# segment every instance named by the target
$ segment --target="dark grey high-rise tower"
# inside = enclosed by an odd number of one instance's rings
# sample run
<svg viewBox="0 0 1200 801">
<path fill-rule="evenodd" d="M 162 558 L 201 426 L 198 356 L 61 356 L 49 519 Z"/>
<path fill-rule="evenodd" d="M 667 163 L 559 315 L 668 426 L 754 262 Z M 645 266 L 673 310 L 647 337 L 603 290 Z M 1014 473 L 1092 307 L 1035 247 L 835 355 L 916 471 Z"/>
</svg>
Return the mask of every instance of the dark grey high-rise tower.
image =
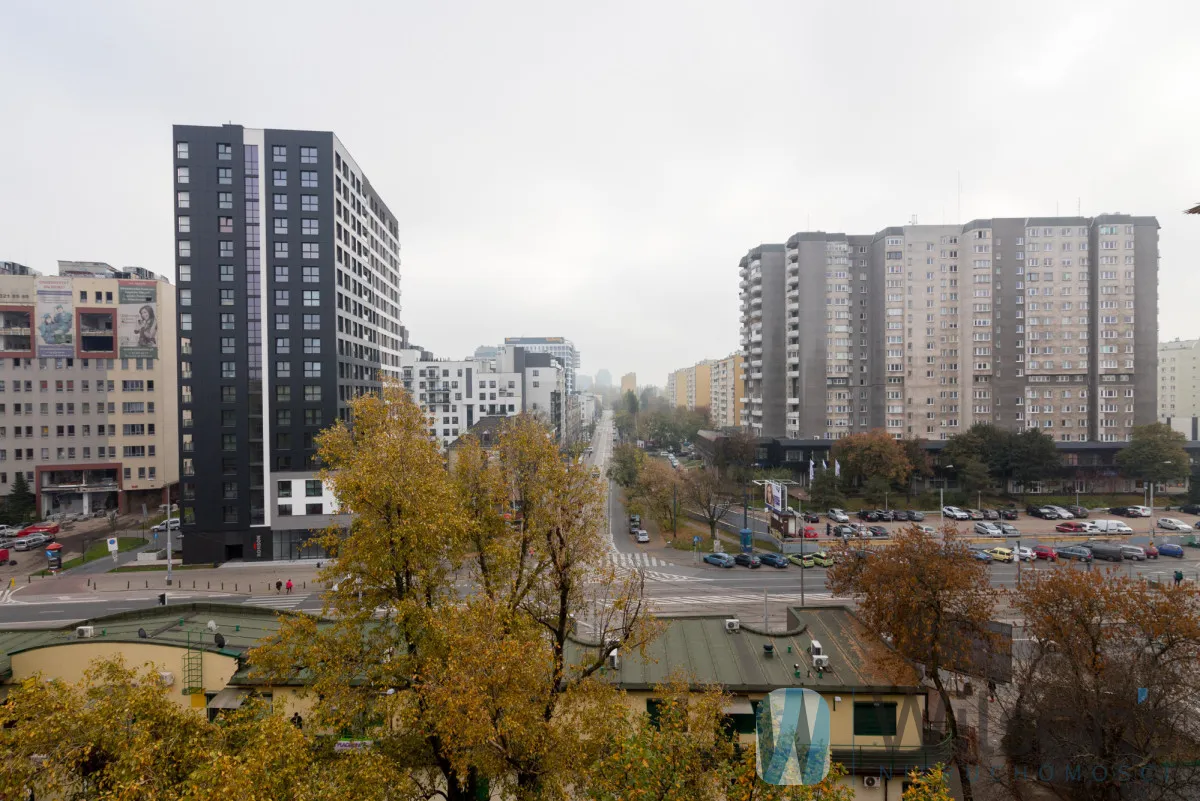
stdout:
<svg viewBox="0 0 1200 801">
<path fill-rule="evenodd" d="M 173 138 L 178 285 L 181 503 L 185 562 L 297 558 L 310 534 L 329 525 L 336 503 L 316 476 L 314 436 L 348 412 L 347 402 L 379 385 L 379 374 L 398 376 L 399 352 L 407 346 L 407 332 L 400 322 L 400 265 L 397 221 L 338 138 L 330 132 L 265 130 L 228 126 L 175 126 Z"/>
</svg>

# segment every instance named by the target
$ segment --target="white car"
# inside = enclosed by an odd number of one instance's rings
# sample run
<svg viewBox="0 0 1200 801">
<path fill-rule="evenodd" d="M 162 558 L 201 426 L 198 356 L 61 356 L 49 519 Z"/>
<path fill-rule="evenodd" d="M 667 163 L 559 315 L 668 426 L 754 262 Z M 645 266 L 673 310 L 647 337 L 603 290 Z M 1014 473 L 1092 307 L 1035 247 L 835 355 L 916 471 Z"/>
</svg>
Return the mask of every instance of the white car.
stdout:
<svg viewBox="0 0 1200 801">
<path fill-rule="evenodd" d="M 1013 549 L 1014 555 L 1018 560 L 1023 561 L 1031 562 L 1035 560 L 1036 556 L 1032 548 L 1024 546 L 1020 546 Z"/>
<path fill-rule="evenodd" d="M 994 537 L 1003 537 L 1005 533 L 995 524 L 988 521 L 975 522 L 974 529 L 975 533 L 981 536 Z"/>
<path fill-rule="evenodd" d="M 942 510 L 943 515 L 954 520 L 969 520 L 970 516 L 968 512 L 953 506 L 945 506 Z"/>
<path fill-rule="evenodd" d="M 1166 517 L 1158 519 L 1156 525 L 1159 529 L 1182 532 L 1192 532 L 1194 527 L 1175 518 L 1169 518 Z"/>
<path fill-rule="evenodd" d="M 843 510 L 835 508 L 836 509 L 830 509 L 827 513 L 827 517 L 834 522 L 843 523 L 848 523 L 849 519 L 848 515 Z"/>
<path fill-rule="evenodd" d="M 650 539 L 649 535 L 647 531 L 643 529 L 639 529 L 636 533 L 636 539 L 637 543 L 649 543 Z"/>
<path fill-rule="evenodd" d="M 1141 506 L 1130 506 L 1128 509 L 1130 516 L 1151 517 L 1153 512 L 1149 507 Z"/>
<path fill-rule="evenodd" d="M 923 534 L 932 536 L 938 532 L 934 527 L 926 525 L 916 525 L 915 528 Z"/>
</svg>

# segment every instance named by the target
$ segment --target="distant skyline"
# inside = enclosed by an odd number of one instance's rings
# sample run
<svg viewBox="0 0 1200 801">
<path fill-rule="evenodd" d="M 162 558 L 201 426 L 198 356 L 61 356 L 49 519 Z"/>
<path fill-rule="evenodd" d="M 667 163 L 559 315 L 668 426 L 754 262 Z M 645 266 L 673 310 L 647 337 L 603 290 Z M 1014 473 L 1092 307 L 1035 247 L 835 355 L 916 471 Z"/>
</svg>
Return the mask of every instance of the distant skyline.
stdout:
<svg viewBox="0 0 1200 801">
<path fill-rule="evenodd" d="M 947 2 L 840 4 L 673 2 L 580 7 L 549 2 L 353 5 L 338 9 L 306 0 L 195 8 L 174 4 L 123 2 L 63 6 L 17 0 L 5 4 L 0 104 L 8 112 L 0 136 L 0 257 L 52 273 L 57 259 L 99 260 L 172 274 L 171 124 L 221 124 L 335 131 L 400 220 L 402 318 L 415 342 L 442 356 L 459 357 L 520 332 L 551 332 L 573 340 L 582 355 L 581 372 L 638 373 L 639 383 L 664 385 L 668 371 L 738 348 L 738 261 L 750 247 L 808 229 L 866 234 L 916 218 L 923 223 L 962 222 L 978 217 L 1116 212 L 1158 216 L 1161 223 L 1161 339 L 1200 337 L 1191 301 L 1200 294 L 1200 219 L 1181 212 L 1200 200 L 1200 164 L 1193 139 L 1200 122 L 1194 86 L 1200 58 L 1192 33 L 1200 24 L 1200 5 L 1176 0 L 1144 5 L 1009 3 L 999 15 L 995 7 Z"/>
</svg>

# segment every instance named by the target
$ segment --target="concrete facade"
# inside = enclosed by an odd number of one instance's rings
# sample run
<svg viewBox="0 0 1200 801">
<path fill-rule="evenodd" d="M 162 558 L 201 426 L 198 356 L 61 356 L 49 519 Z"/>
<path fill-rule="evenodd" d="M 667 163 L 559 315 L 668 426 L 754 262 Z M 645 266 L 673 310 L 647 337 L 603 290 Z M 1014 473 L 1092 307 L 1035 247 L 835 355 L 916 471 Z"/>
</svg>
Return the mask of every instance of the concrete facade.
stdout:
<svg viewBox="0 0 1200 801">
<path fill-rule="evenodd" d="M 1160 343 L 1158 347 L 1158 419 L 1164 422 L 1174 418 L 1191 418 L 1200 416 L 1200 339 L 1186 340 L 1177 340 Z"/>
<path fill-rule="evenodd" d="M 630 392 L 637 393 L 637 386 L 636 373 L 631 372 L 622 376 L 620 386 L 621 395 L 624 396 L 625 393 Z"/>
<path fill-rule="evenodd" d="M 738 352 L 714 361 L 711 368 L 712 382 L 712 404 L 709 410 L 713 428 L 734 428 L 741 425 L 741 411 L 743 407 L 744 393 L 743 367 L 744 357 Z"/>
</svg>

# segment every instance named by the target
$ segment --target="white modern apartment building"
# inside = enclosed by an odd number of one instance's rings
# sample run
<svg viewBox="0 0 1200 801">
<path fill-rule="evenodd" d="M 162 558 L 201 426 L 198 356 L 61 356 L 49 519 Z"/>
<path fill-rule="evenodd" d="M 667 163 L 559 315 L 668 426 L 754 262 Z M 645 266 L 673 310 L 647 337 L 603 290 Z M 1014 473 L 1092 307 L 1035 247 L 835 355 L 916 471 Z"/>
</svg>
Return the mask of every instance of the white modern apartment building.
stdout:
<svg viewBox="0 0 1200 801">
<path fill-rule="evenodd" d="M 949 226 L 898 226 L 869 235 L 799 232 L 782 245 L 764 245 L 751 250 L 740 262 L 742 342 L 747 395 L 741 422 L 759 435 L 835 439 L 856 431 L 884 428 L 898 438 L 945 439 L 981 421 L 1012 429 L 1038 427 L 1058 441 L 1125 441 L 1135 426 L 1156 419 L 1158 222 L 1153 218 L 1110 213 L 1096 217 L 996 218 Z"/>
<path fill-rule="evenodd" d="M 1158 420 L 1165 422 L 1174 419 L 1200 417 L 1200 339 L 1184 340 L 1176 339 L 1169 342 L 1161 342 L 1158 347 Z"/>
<path fill-rule="evenodd" d="M 529 354 L 538 353 L 549 354 L 558 360 L 564 371 L 566 392 L 573 395 L 577 390 L 575 383 L 575 374 L 581 363 L 581 356 L 572 341 L 561 337 L 506 337 L 504 343 L 505 348 L 521 347 Z"/>
</svg>

